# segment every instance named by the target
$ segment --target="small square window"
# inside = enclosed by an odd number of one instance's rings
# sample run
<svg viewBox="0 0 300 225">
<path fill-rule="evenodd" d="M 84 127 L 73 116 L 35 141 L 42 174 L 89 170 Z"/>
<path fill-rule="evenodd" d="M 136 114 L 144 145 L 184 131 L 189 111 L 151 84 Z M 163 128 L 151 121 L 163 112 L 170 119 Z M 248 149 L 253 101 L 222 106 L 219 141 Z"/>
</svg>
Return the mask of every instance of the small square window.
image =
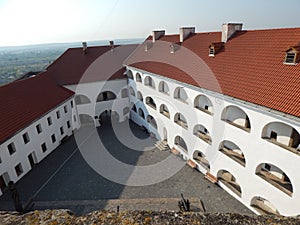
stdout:
<svg viewBox="0 0 300 225">
<path fill-rule="evenodd" d="M 21 163 L 20 163 L 16 166 L 15 167 L 15 171 L 17 175 L 18 176 L 19 176 L 23 173 L 23 169 Z"/>
<path fill-rule="evenodd" d="M 16 151 L 16 149 L 14 143 L 12 143 L 14 142 L 10 143 L 7 147 L 10 155 L 14 154 Z"/>
<path fill-rule="evenodd" d="M 46 152 L 47 150 L 46 142 L 45 144 L 44 142 L 41 146 L 42 152 Z"/>
<path fill-rule="evenodd" d="M 73 108 L 73 101 L 70 102 L 71 108 Z"/>
<path fill-rule="evenodd" d="M 291 63 L 291 64 L 295 63 L 296 57 L 296 53 L 286 53 L 285 63 Z"/>
<path fill-rule="evenodd" d="M 208 105 L 205 105 L 204 108 L 206 110 L 208 110 L 209 106 L 208 108 Z"/>
<path fill-rule="evenodd" d="M 70 128 L 71 127 L 70 122 L 71 121 L 67 121 L 67 127 Z"/>
<path fill-rule="evenodd" d="M 56 113 L 57 119 L 60 119 L 61 115 L 60 116 L 60 111 L 57 111 Z"/>
<path fill-rule="evenodd" d="M 54 133 L 52 136 L 51 134 L 51 138 L 53 144 L 54 143 L 56 142 L 56 138 Z"/>
<path fill-rule="evenodd" d="M 62 136 L 64 134 L 64 130 L 63 127 L 60 127 L 60 132 Z"/>
<path fill-rule="evenodd" d="M 52 121 L 51 117 L 48 117 L 47 120 L 49 126 L 52 125 Z"/>
<path fill-rule="evenodd" d="M 39 125 L 36 125 L 36 129 L 38 134 L 39 134 L 43 131 L 42 130 L 41 124 L 37 124 Z"/>
<path fill-rule="evenodd" d="M 27 132 L 22 135 L 24 143 L 26 144 L 30 141 L 28 133 Z"/>
<path fill-rule="evenodd" d="M 65 105 L 64 108 L 64 112 L 67 113 L 68 111 L 67 105 Z"/>
</svg>

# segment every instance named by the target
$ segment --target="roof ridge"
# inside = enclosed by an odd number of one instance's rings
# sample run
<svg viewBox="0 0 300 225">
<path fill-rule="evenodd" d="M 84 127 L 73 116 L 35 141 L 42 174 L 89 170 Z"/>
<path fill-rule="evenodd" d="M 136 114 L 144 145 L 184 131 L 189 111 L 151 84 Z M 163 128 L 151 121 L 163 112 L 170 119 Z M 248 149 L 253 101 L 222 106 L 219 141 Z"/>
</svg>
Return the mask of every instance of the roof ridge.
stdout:
<svg viewBox="0 0 300 225">
<path fill-rule="evenodd" d="M 245 29 L 240 31 L 244 31 L 251 32 L 262 31 L 272 31 L 287 30 L 295 30 L 300 29 L 300 27 L 287 27 L 285 28 L 272 28 L 256 29 Z"/>
</svg>

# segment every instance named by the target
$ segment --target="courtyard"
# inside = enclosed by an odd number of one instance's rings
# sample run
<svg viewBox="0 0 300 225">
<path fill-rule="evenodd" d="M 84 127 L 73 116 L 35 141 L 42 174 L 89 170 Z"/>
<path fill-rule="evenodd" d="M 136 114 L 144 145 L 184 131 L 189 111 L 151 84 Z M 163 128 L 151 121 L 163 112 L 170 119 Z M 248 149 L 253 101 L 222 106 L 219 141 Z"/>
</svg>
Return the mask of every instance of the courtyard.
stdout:
<svg viewBox="0 0 300 225">
<path fill-rule="evenodd" d="M 160 182 L 144 186 L 131 186 L 114 182 L 104 177 L 95 171 L 86 160 L 81 151 L 79 146 L 89 146 L 89 149 L 94 149 L 93 137 L 98 136 L 105 147 L 114 158 L 126 164 L 138 166 L 151 165 L 164 160 L 171 156 L 180 163 L 184 163 L 180 158 L 173 155 L 168 151 L 160 151 L 154 147 L 155 139 L 150 137 L 148 133 L 144 131 L 138 126 L 128 120 L 118 124 L 117 128 L 111 125 L 110 121 L 103 121 L 101 127 L 96 129 L 90 129 L 86 126 L 75 132 L 73 136 L 64 142 L 44 160 L 38 165 L 37 165 L 16 184 L 23 205 L 32 197 L 34 204 L 34 209 L 43 209 L 66 208 L 70 209 L 77 214 L 84 214 L 93 210 L 105 209 L 114 210 L 118 208 L 121 210 L 179 210 L 177 203 L 180 198 L 181 193 L 190 200 L 192 208 L 196 211 L 200 209 L 201 199 L 206 212 L 226 212 L 247 214 L 251 214 L 252 212 L 230 195 L 218 186 L 207 181 L 202 174 L 186 165 L 181 168 L 176 174 L 169 178 Z M 133 134 L 134 137 L 141 141 L 138 144 L 138 148 L 144 148 L 148 151 L 136 151 L 130 146 L 124 145 L 124 140 L 116 137 L 115 132 L 120 133 Z M 0 210 L 13 210 L 14 208 L 9 191 L 6 191 L 0 198 Z M 76 138 L 76 132 L 81 132 L 87 134 L 84 139 Z M 130 180 L 130 174 L 124 177 L 124 181 Z M 111 171 L 117 173 L 123 171 Z M 150 176 L 145 179 L 151 179 Z"/>
</svg>

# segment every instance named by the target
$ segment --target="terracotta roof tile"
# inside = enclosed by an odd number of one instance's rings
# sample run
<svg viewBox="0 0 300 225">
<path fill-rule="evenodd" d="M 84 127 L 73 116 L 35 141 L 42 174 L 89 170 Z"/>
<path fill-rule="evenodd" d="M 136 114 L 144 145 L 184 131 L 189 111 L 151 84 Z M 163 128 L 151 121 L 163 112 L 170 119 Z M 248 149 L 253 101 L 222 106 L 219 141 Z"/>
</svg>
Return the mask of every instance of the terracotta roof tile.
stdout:
<svg viewBox="0 0 300 225">
<path fill-rule="evenodd" d="M 40 74 L 38 76 L 17 81 L 0 87 L 0 127 L 0 143 L 4 142 L 7 139 L 30 124 L 34 121 L 71 97 L 74 93 L 67 89 L 56 84 L 50 77 L 45 74 Z"/>
<path fill-rule="evenodd" d="M 81 79 L 86 70 L 102 56 L 104 60 L 100 60 L 97 67 L 92 67 L 89 76 L 82 82 L 92 82 L 102 80 L 117 79 L 124 78 L 125 69 L 122 64 L 125 59 L 133 52 L 137 45 L 125 45 L 120 48 L 117 45 L 112 53 L 110 46 L 88 47 L 87 54 L 83 54 L 82 48 L 73 48 L 69 49 L 64 53 L 53 63 L 47 69 L 47 71 L 34 77 L 20 80 L 0 87 L 0 94 L 1 98 L 0 107 L 0 143 L 1 143 L 39 118 L 72 96 L 74 93 L 59 85 L 77 84 Z M 110 70 L 112 68 L 115 70 Z"/>
<path fill-rule="evenodd" d="M 285 29 L 256 30 L 250 31 L 239 31 L 224 45 L 224 49 L 218 53 L 215 57 L 209 57 L 208 50 L 208 46 L 212 43 L 221 41 L 221 32 L 199 33 L 192 35 L 181 44 L 181 49 L 184 48 L 190 50 L 203 60 L 212 72 L 219 84 L 218 88 L 214 87 L 208 75 L 204 73 L 200 73 L 192 79 L 190 74 L 170 65 L 166 59 L 172 59 L 176 62 L 181 61 L 188 64 L 191 59 L 175 58 L 180 56 L 180 50 L 176 53 L 172 54 L 165 49 L 158 43 L 154 43 L 150 51 L 144 52 L 140 46 L 135 52 L 125 63 L 134 67 L 150 72 L 158 74 L 193 85 L 201 87 L 243 100 L 274 109 L 300 118 L 300 65 L 286 65 L 283 63 L 285 56 L 285 51 L 291 46 L 295 46 L 300 40 L 300 28 L 287 28 Z M 159 39 L 177 43 L 178 35 L 167 35 Z M 197 65 L 190 65 L 190 71 L 193 71 Z M 138 57 L 143 59 L 144 62 L 136 61 Z"/>
<path fill-rule="evenodd" d="M 47 68 L 47 72 L 49 72 L 50 76 L 54 78 L 58 84 L 65 85 L 72 84 L 76 84 L 80 82 L 92 82 L 110 79 L 119 79 L 124 78 L 123 74 L 125 71 L 122 64 L 125 59 L 135 50 L 138 45 L 133 44 L 131 45 L 122 45 L 120 51 L 120 46 L 116 45 L 112 53 L 110 46 L 87 47 L 87 54 L 84 54 L 82 48 L 70 48 L 65 52 L 55 61 Z M 98 59 L 107 56 L 111 62 L 101 67 L 102 72 L 105 68 L 108 70 L 113 67 L 116 67 L 116 71 L 110 71 L 109 77 L 107 77 L 107 73 L 99 72 L 89 75 L 85 80 L 80 80 L 90 66 Z"/>
</svg>

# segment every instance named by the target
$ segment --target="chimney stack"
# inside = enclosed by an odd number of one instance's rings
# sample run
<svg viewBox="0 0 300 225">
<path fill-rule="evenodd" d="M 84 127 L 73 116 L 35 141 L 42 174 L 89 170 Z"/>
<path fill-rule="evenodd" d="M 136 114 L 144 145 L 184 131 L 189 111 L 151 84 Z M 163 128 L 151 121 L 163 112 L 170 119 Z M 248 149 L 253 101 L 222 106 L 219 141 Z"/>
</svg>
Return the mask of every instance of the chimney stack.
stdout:
<svg viewBox="0 0 300 225">
<path fill-rule="evenodd" d="M 160 37 L 165 35 L 165 30 L 160 30 L 158 31 L 152 31 L 152 35 L 153 41 L 154 42 L 160 38 Z"/>
<path fill-rule="evenodd" d="M 87 42 L 82 42 L 83 49 L 83 53 L 86 54 L 87 54 Z"/>
<path fill-rule="evenodd" d="M 180 42 L 182 43 L 191 33 L 195 33 L 195 27 L 182 27 L 182 29 L 181 27 L 179 31 L 180 37 Z"/>
<path fill-rule="evenodd" d="M 109 41 L 110 47 L 111 47 L 111 51 L 114 51 L 114 41 Z"/>
<path fill-rule="evenodd" d="M 243 24 L 241 23 L 226 23 L 222 25 L 222 39 L 221 41 L 225 43 L 234 35 L 236 31 L 241 31 L 242 29 Z"/>
</svg>

